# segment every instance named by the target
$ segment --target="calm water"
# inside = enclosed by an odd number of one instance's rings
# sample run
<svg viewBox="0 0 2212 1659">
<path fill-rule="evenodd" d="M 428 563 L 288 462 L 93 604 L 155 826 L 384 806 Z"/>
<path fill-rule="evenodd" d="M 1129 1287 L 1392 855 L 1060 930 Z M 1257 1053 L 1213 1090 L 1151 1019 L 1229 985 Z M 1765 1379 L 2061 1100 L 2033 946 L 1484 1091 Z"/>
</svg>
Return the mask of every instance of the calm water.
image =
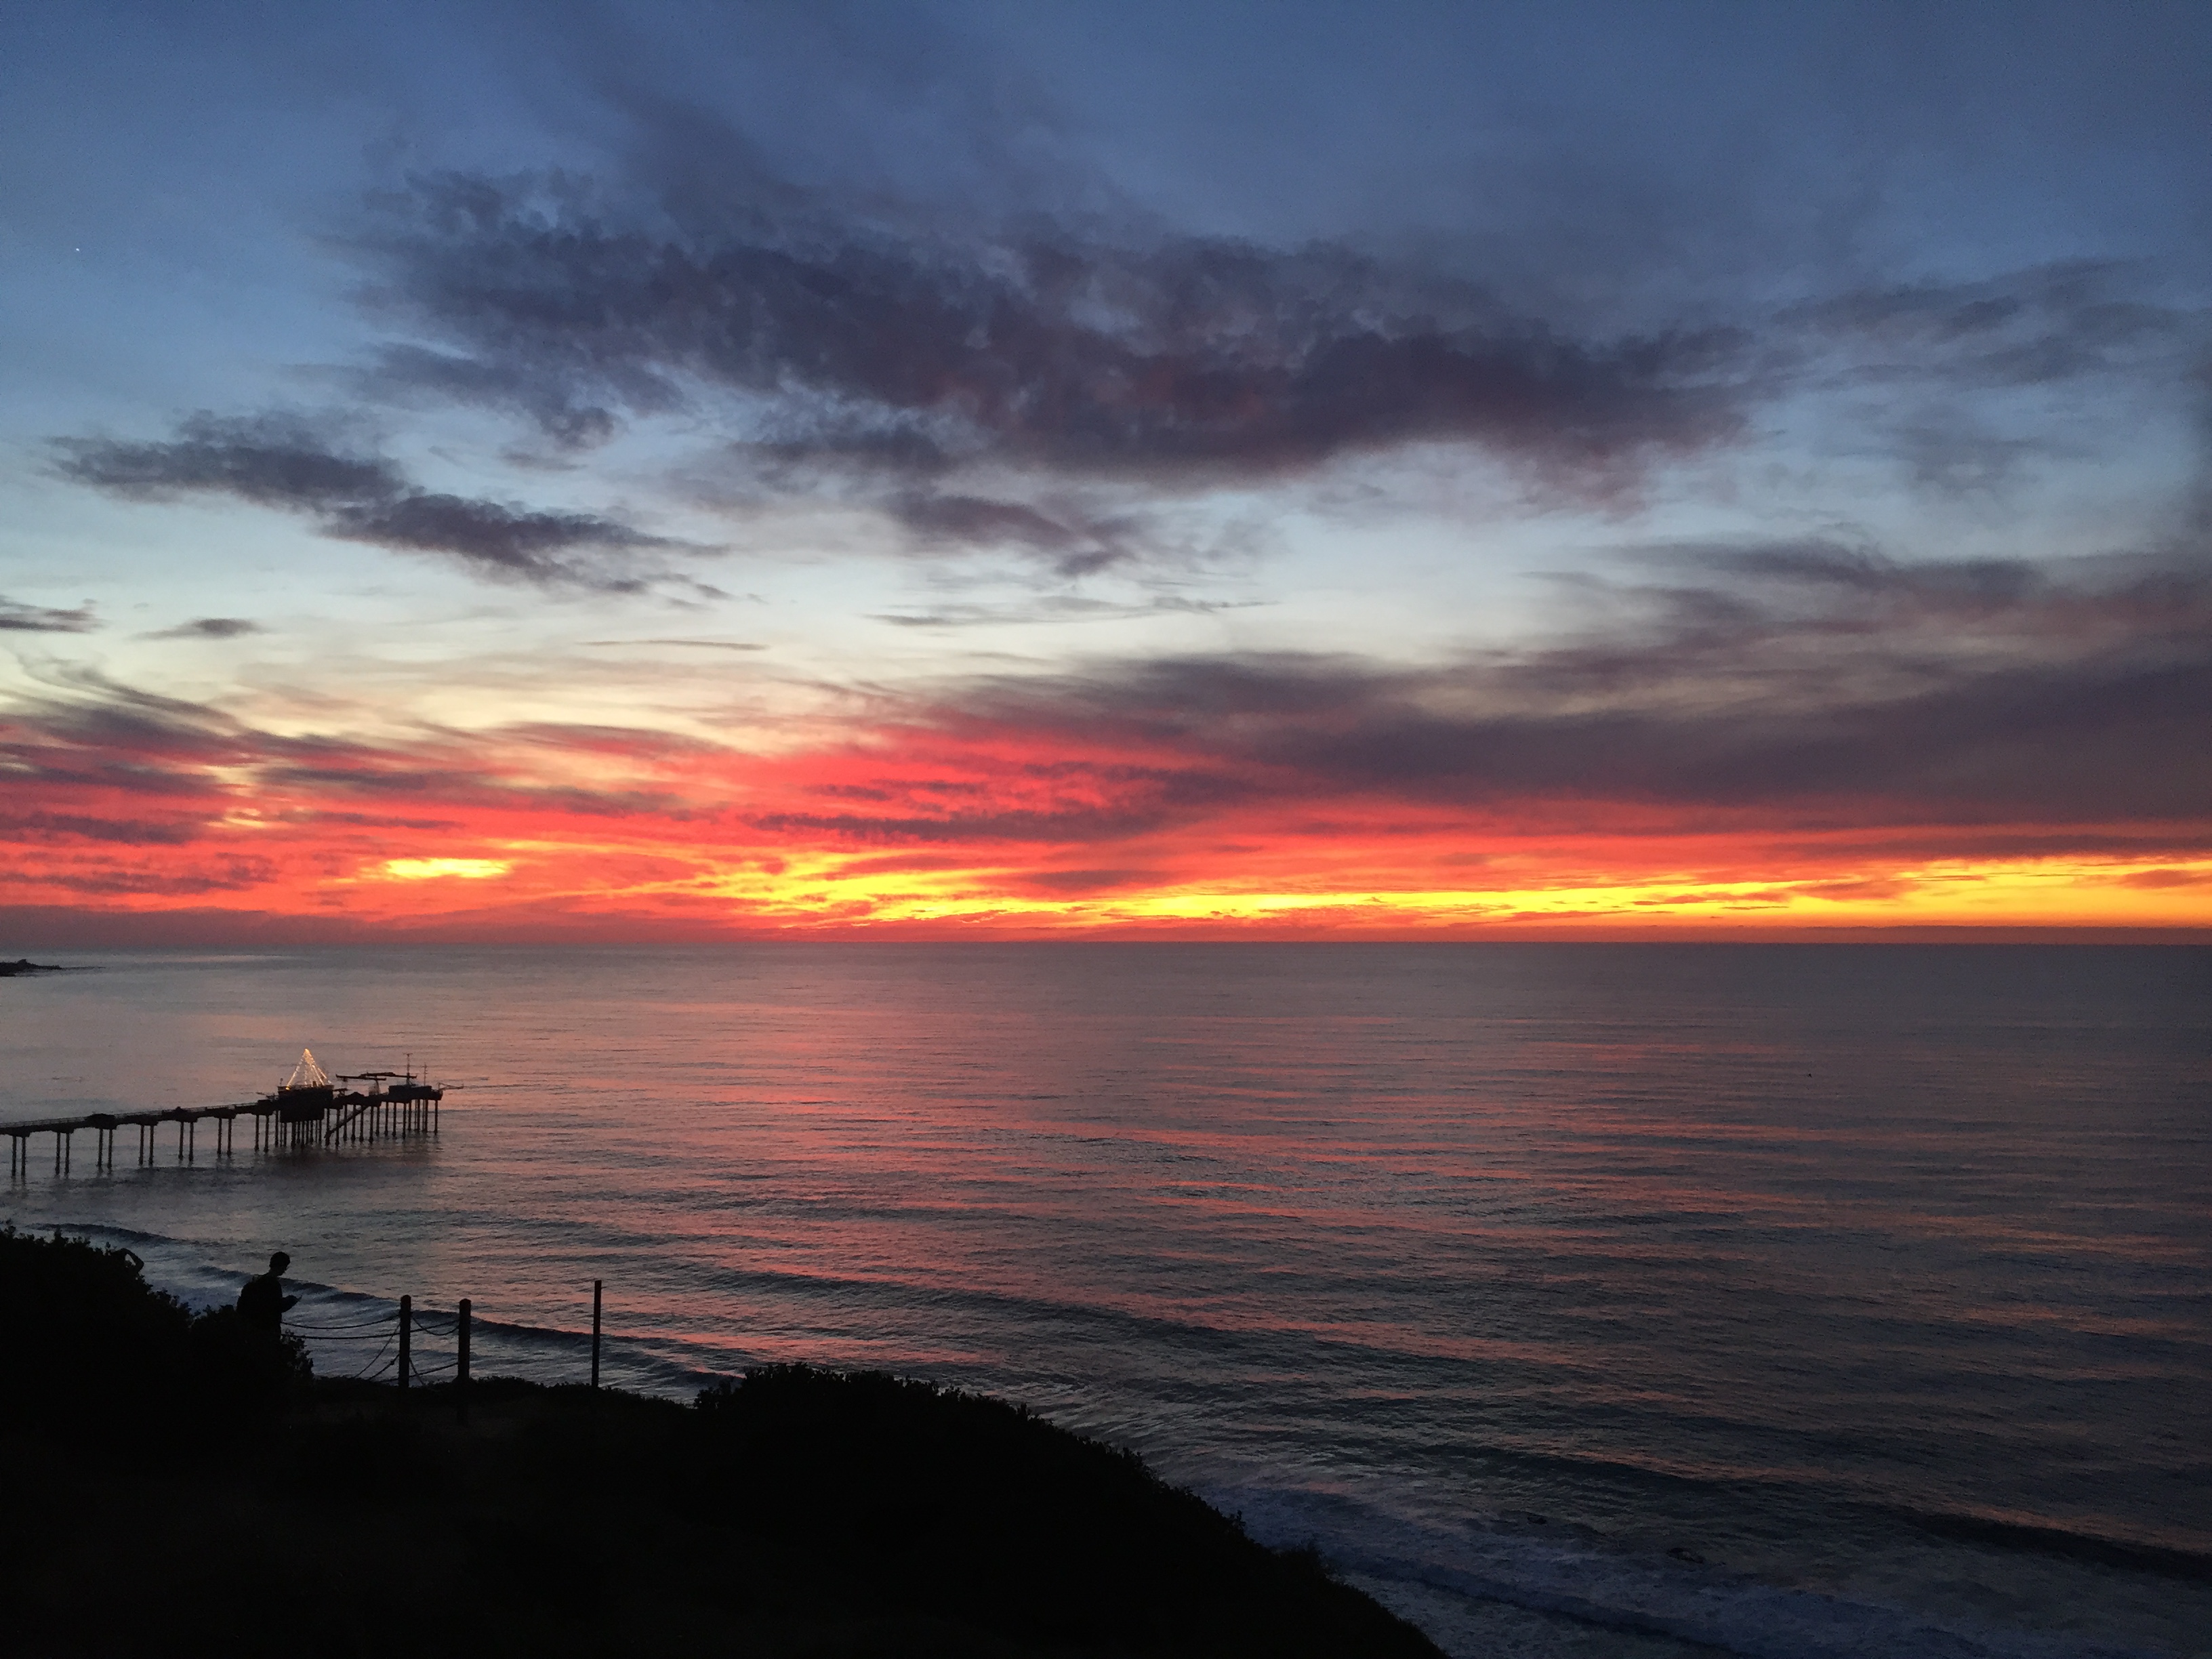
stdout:
<svg viewBox="0 0 2212 1659">
<path fill-rule="evenodd" d="M 764 1358 L 889 1367 L 1030 1401 L 1061 1422 L 1127 1443 L 1273 1540 L 1310 1540 L 1458 1655 L 1567 1655 L 1948 1656 L 2212 1653 L 2212 954 L 2185 948 L 777 945 L 676 950 L 79 956 L 98 972 L 0 982 L 0 1117 L 244 1098 L 274 1084 L 306 1042 L 337 1071 L 422 1060 L 454 1082 L 436 1141 L 222 1158 L 133 1167 L 128 1130 L 118 1171 L 54 1179 L 43 1141 L 0 1214 L 128 1237 L 173 1288 L 214 1300 L 281 1245 L 311 1291 L 301 1317 L 368 1316 L 403 1291 L 438 1309 L 473 1297 L 491 1368 L 578 1376 L 592 1278 L 605 1279 L 617 1380 L 671 1392 Z M 325 1372 L 373 1365 L 374 1344 L 327 1342 Z"/>
</svg>

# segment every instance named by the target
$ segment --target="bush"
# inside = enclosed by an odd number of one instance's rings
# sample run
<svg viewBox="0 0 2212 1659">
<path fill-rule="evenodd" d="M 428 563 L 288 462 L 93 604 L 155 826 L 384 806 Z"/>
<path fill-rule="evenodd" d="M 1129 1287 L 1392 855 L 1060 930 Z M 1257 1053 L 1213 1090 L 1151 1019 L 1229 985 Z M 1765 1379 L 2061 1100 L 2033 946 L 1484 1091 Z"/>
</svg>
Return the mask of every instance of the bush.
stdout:
<svg viewBox="0 0 2212 1659">
<path fill-rule="evenodd" d="M 270 1339 L 242 1325 L 234 1307 L 196 1316 L 179 1299 L 145 1284 L 137 1258 L 126 1250 L 56 1235 L 47 1237 L 0 1226 L 0 1328 L 9 1334 L 10 1363 L 0 1370 L 0 1407 L 57 1426 L 95 1421 L 132 1410 L 181 1408 L 222 1416 L 264 1414 L 289 1401 L 311 1376 L 311 1364 L 298 1338 Z"/>
</svg>

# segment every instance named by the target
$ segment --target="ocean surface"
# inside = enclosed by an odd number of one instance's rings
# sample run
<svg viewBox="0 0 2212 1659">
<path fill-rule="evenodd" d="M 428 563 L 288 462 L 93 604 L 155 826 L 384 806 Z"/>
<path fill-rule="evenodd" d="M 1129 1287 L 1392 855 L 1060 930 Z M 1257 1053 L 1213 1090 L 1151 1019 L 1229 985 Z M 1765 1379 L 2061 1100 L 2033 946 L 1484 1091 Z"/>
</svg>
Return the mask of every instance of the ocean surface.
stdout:
<svg viewBox="0 0 2212 1659">
<path fill-rule="evenodd" d="M 0 1119 L 249 1099 L 280 1081 L 305 1044 L 339 1073 L 416 1063 L 451 1084 L 436 1136 L 312 1151 L 216 1155 L 204 1128 L 188 1163 L 165 1132 L 155 1161 L 94 1171 L 88 1134 L 59 1178 L 41 1139 L 0 1216 L 131 1243 L 161 1284 L 212 1303 L 285 1248 L 324 1373 L 390 1369 L 373 1322 L 404 1291 L 435 1311 L 473 1298 L 480 1370 L 581 1379 L 592 1279 L 605 1279 L 611 1380 L 672 1395 L 763 1360 L 886 1368 L 1026 1401 L 1062 1424 L 1130 1446 L 1273 1542 L 1315 1542 L 1339 1569 L 1462 1656 L 2031 1656 L 2212 1654 L 2212 951 L 2192 948 L 1929 946 L 791 945 L 696 948 L 64 954 L 93 971 L 0 981 Z M 426 1337 L 416 1361 L 434 1376 L 449 1350 Z"/>
</svg>

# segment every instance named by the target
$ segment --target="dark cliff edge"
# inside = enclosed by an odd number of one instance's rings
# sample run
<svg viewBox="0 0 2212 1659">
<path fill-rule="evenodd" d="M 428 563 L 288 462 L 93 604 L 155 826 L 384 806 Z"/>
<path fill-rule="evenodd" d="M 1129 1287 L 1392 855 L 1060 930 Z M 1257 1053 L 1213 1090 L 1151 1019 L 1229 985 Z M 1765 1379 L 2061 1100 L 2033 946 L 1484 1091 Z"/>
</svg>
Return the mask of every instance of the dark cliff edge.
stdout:
<svg viewBox="0 0 2212 1659">
<path fill-rule="evenodd" d="M 465 1425 L 452 1386 L 414 1390 L 311 1378 L 299 1349 L 243 1332 L 231 1310 L 198 1316 L 144 1285 L 124 1253 L 0 1230 L 0 1319 L 16 1337 L 0 1370 L 0 1465 L 10 1476 L 0 1521 L 11 1651 L 55 1656 L 193 1650 L 238 1654 L 737 1654 L 848 1659 L 916 1656 L 1373 1656 L 1437 1659 L 1427 1639 L 1302 1553 L 1267 1550 L 1194 1496 L 1159 1481 L 1132 1455 L 1059 1429 L 1012 1405 L 886 1376 L 774 1366 L 707 1390 L 692 1405 L 494 1378 L 472 1383 Z"/>
</svg>

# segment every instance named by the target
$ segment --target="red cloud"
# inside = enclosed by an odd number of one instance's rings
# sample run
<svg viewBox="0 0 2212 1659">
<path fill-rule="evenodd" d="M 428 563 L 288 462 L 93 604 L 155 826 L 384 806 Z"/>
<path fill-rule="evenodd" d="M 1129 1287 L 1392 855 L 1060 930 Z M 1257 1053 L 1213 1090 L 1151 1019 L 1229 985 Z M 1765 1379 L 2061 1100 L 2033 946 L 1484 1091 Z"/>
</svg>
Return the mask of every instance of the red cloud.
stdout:
<svg viewBox="0 0 2212 1659">
<path fill-rule="evenodd" d="M 1737 588 L 1678 586 L 1634 597 L 1640 623 L 1520 653 L 1418 670 L 1294 654 L 1157 660 L 872 697 L 740 744 L 636 726 L 521 724 L 477 733 L 425 727 L 402 739 L 285 735 L 92 678 L 0 726 L 2 904 L 33 915 L 229 915 L 242 928 L 316 917 L 331 927 L 486 935 L 659 936 L 775 929 L 1080 929 L 1424 933 L 1517 927 L 2191 926 L 2212 922 L 2212 584 L 2171 571 L 2088 589 L 2004 562 L 1915 570 L 1824 547 L 1700 556 Z"/>
</svg>

